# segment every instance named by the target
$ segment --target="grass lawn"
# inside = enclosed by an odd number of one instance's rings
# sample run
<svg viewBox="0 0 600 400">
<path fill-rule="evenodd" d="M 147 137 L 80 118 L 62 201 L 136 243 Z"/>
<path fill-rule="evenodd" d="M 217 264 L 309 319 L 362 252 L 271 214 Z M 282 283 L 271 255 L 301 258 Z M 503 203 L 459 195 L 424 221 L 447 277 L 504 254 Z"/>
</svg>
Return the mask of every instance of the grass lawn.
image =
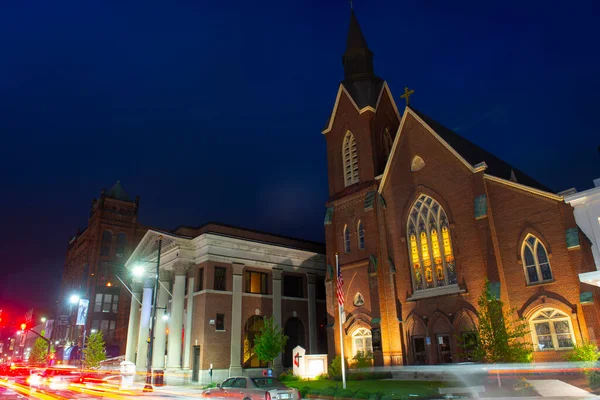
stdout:
<svg viewBox="0 0 600 400">
<path fill-rule="evenodd" d="M 360 389 L 374 393 L 379 392 L 392 395 L 393 398 L 407 398 L 411 394 L 420 397 L 429 397 L 439 395 L 438 388 L 443 387 L 454 386 L 450 382 L 428 381 L 410 381 L 388 380 L 363 380 L 361 381 L 347 381 L 347 388 L 355 391 Z M 297 388 L 307 387 L 322 390 L 331 387 L 342 387 L 342 381 L 320 380 L 312 381 L 299 381 L 285 382 L 286 386 Z"/>
</svg>

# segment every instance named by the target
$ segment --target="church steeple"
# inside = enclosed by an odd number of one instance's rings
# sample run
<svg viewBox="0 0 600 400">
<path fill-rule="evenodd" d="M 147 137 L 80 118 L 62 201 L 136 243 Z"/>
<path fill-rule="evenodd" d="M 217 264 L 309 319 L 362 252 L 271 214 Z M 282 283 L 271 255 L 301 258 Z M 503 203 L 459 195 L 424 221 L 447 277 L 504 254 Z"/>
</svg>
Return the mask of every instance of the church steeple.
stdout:
<svg viewBox="0 0 600 400">
<path fill-rule="evenodd" d="M 373 63 L 373 54 L 369 48 L 362 32 L 360 26 L 353 10 L 352 9 L 348 32 L 346 50 L 342 58 L 345 74 L 345 82 L 351 81 L 366 80 L 375 78 Z"/>
</svg>

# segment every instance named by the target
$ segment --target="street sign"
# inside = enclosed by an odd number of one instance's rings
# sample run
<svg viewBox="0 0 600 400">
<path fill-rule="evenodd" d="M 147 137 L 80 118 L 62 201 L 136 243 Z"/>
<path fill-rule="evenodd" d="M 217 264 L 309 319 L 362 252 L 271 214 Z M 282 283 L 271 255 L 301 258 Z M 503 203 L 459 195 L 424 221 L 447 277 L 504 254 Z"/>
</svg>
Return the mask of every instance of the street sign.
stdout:
<svg viewBox="0 0 600 400">
<path fill-rule="evenodd" d="M 58 325 L 65 326 L 69 325 L 69 315 L 61 315 L 59 316 Z"/>
</svg>

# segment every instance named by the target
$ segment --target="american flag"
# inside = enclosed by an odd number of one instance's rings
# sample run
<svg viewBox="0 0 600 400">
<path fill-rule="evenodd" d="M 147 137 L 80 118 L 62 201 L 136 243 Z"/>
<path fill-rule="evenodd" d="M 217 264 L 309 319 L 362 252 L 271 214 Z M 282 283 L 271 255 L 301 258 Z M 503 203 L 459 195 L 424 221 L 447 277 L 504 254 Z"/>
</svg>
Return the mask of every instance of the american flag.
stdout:
<svg viewBox="0 0 600 400">
<path fill-rule="evenodd" d="M 344 305 L 344 300 L 343 285 L 343 279 L 341 271 L 341 269 L 338 264 L 337 279 L 337 297 L 339 306 L 343 309 Z"/>
</svg>

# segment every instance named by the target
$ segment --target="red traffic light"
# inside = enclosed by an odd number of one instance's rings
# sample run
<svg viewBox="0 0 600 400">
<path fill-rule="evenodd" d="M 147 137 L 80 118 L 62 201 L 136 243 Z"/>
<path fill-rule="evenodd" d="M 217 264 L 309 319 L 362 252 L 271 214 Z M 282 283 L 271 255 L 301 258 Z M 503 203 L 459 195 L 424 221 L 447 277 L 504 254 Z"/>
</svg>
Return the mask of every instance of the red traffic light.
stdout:
<svg viewBox="0 0 600 400">
<path fill-rule="evenodd" d="M 22 331 L 23 329 L 23 332 L 26 328 L 26 323 L 22 323 L 20 326 Z"/>
</svg>

